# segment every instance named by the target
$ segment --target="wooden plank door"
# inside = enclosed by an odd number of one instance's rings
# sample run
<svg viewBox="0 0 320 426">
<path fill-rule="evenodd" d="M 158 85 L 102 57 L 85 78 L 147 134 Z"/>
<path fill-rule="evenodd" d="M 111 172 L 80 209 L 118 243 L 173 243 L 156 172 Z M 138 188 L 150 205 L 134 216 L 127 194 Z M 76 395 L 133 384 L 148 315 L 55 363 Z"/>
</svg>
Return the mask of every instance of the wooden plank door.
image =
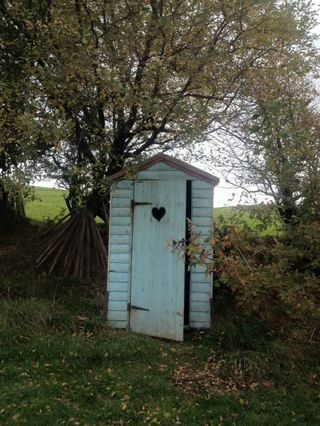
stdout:
<svg viewBox="0 0 320 426">
<path fill-rule="evenodd" d="M 185 237 L 186 215 L 186 183 L 182 180 L 171 181 L 161 180 L 144 180 L 135 183 L 134 196 L 134 206 L 132 257 L 131 294 L 130 313 L 130 327 L 133 331 L 159 337 L 183 341 L 184 311 L 184 259 L 172 250 L 167 244 L 168 240 L 181 240 Z M 151 213 L 154 208 L 159 209 L 154 212 L 155 216 Z"/>
</svg>

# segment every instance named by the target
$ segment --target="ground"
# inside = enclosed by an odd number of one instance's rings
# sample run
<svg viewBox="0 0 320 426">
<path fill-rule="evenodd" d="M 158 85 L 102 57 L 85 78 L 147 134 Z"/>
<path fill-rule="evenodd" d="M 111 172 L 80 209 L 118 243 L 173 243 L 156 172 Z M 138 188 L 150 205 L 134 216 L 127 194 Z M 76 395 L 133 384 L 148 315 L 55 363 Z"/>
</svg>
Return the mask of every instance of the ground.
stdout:
<svg viewBox="0 0 320 426">
<path fill-rule="evenodd" d="M 48 277 L 44 272 L 35 268 L 34 261 L 41 248 L 43 226 L 38 223 L 0 233 L 0 424 L 56 425 L 60 424 L 87 425 L 161 424 L 204 425 L 320 425 L 318 373 L 310 370 L 297 371 L 293 376 L 285 372 L 286 359 L 279 367 L 282 376 L 277 380 L 265 377 L 256 382 L 251 377 L 246 381 L 234 366 L 234 360 L 241 360 L 241 366 L 250 365 L 258 376 L 260 358 L 264 357 L 260 340 L 255 348 L 251 341 L 256 341 L 259 333 L 250 328 L 248 336 L 245 327 L 240 336 L 232 335 L 225 319 L 217 320 L 213 331 L 209 333 L 189 333 L 185 342 L 177 343 L 138 335 L 125 331 L 116 331 L 107 328 L 102 317 L 102 309 L 98 283 L 87 283 L 55 276 Z M 222 376 L 216 368 L 222 353 L 227 350 L 232 363 Z M 36 211 L 35 206 L 29 206 L 28 212 Z"/>
</svg>

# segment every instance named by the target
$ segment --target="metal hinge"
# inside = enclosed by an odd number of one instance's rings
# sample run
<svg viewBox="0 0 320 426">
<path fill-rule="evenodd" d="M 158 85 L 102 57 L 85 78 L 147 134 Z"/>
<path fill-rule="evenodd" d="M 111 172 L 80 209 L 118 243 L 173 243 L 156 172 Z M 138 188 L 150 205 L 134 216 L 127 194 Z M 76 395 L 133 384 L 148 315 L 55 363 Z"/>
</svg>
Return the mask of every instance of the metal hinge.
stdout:
<svg viewBox="0 0 320 426">
<path fill-rule="evenodd" d="M 131 200 L 131 207 L 132 209 L 137 206 L 146 205 L 152 205 L 152 203 L 148 202 L 136 202 L 135 200 Z"/>
<path fill-rule="evenodd" d="M 150 310 L 146 308 L 140 307 L 133 305 L 130 303 L 128 303 L 127 307 L 128 311 L 133 310 L 149 311 L 150 311 Z"/>
</svg>

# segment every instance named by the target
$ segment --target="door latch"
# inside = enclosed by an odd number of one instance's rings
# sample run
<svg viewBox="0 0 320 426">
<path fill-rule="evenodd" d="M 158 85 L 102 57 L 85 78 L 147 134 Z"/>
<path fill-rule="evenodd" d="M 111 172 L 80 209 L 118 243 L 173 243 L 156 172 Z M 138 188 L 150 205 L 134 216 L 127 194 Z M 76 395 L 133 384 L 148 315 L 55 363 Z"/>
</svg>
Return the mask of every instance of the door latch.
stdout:
<svg viewBox="0 0 320 426">
<path fill-rule="evenodd" d="M 148 205 L 152 205 L 152 203 L 148 202 L 136 202 L 135 200 L 131 200 L 131 207 L 132 209 L 137 206 Z"/>
<path fill-rule="evenodd" d="M 133 310 L 149 311 L 150 311 L 150 310 L 146 308 L 140 307 L 133 305 L 130 303 L 128 303 L 127 308 L 128 311 Z"/>
</svg>

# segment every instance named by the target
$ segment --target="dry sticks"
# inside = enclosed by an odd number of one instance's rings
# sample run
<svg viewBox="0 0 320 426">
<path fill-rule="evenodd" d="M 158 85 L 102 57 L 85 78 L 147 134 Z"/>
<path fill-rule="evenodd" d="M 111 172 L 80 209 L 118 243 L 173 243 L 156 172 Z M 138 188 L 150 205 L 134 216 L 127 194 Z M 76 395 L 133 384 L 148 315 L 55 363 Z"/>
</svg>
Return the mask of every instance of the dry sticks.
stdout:
<svg viewBox="0 0 320 426">
<path fill-rule="evenodd" d="M 72 214 L 67 215 L 45 233 L 45 236 L 49 238 L 44 245 L 43 250 L 37 261 L 37 266 L 46 265 L 49 275 L 54 271 L 62 273 L 65 276 L 69 276 L 77 278 L 91 278 L 102 272 L 107 271 L 107 252 L 106 247 L 96 223 L 93 214 L 87 208 L 83 208 Z"/>
</svg>

